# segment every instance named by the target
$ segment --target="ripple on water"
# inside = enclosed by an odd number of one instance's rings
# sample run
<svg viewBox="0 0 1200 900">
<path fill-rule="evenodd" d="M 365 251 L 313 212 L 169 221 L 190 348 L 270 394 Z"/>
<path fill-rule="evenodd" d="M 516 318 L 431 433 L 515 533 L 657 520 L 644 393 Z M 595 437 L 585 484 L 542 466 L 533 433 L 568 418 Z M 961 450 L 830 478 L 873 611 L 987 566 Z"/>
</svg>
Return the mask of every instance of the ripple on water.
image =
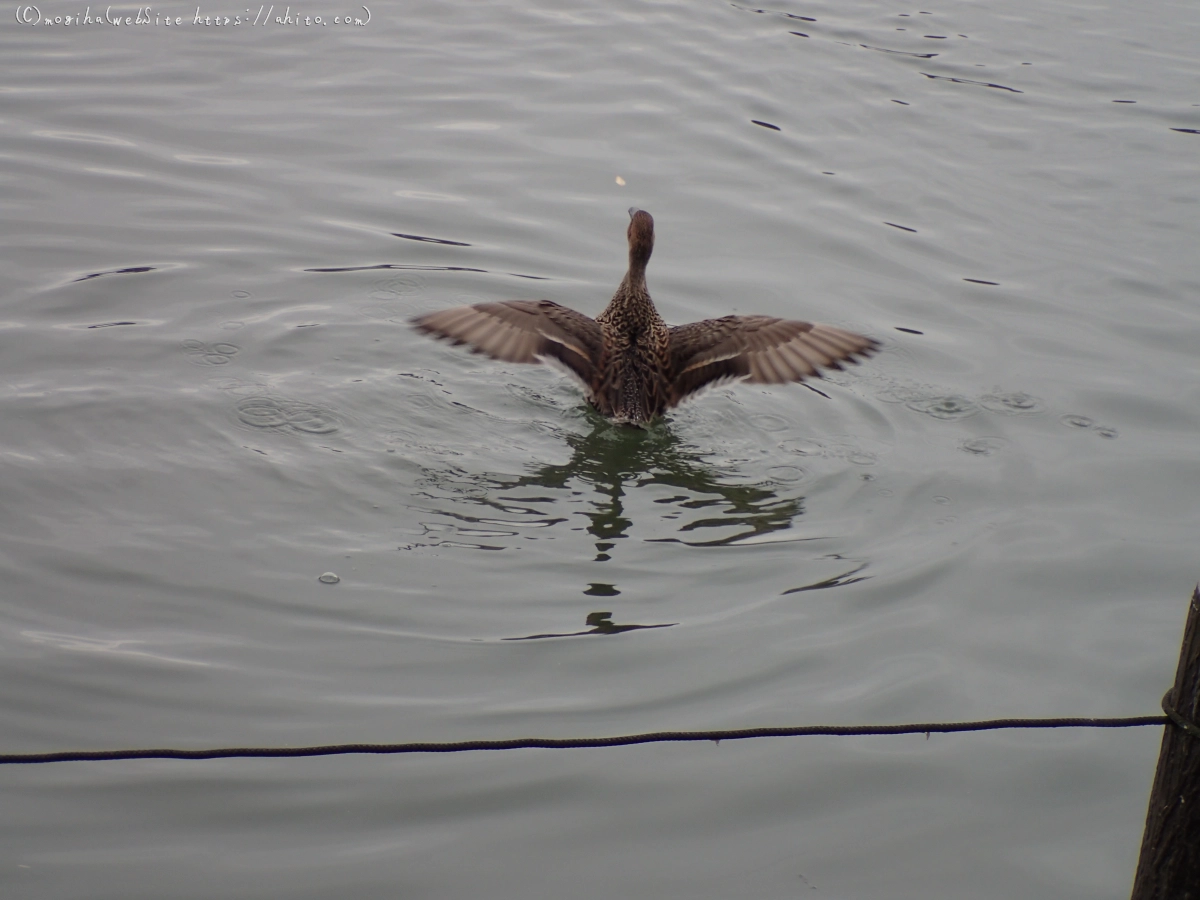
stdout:
<svg viewBox="0 0 1200 900">
<path fill-rule="evenodd" d="M 878 462 L 878 456 L 868 451 L 859 449 L 848 452 L 845 457 L 851 464 L 862 466 L 875 466 Z"/>
<path fill-rule="evenodd" d="M 806 439 L 795 439 L 782 442 L 779 446 L 782 449 L 800 456 L 809 457 L 822 457 L 827 455 L 825 447 L 817 441 Z"/>
<path fill-rule="evenodd" d="M 980 405 L 989 411 L 1009 415 L 1032 415 L 1044 413 L 1047 405 L 1038 398 L 1023 392 L 1013 392 L 1009 393 L 994 393 L 983 396 L 980 400 Z"/>
<path fill-rule="evenodd" d="M 410 452 L 416 452 L 441 458 L 450 456 L 459 457 L 463 455 L 461 452 L 445 446 L 428 443 L 416 431 L 392 431 L 387 434 L 386 441 L 391 444 L 395 444 Z"/>
<path fill-rule="evenodd" d="M 425 410 L 433 408 L 436 404 L 435 400 L 428 396 L 421 394 L 411 394 L 404 399 L 411 406 L 419 410 Z"/>
<path fill-rule="evenodd" d="M 369 295 L 372 300 L 381 300 L 392 299 L 399 295 L 415 293 L 423 291 L 425 287 L 424 279 L 415 275 L 405 275 L 403 276 L 393 276 L 375 281 L 372 285 L 372 289 Z"/>
<path fill-rule="evenodd" d="M 794 483 L 799 482 L 805 479 L 807 475 L 804 469 L 794 466 L 783 465 L 770 468 L 767 472 L 768 477 L 773 481 L 779 483 Z"/>
<path fill-rule="evenodd" d="M 921 400 L 927 396 L 925 392 L 910 385 L 894 384 L 877 392 L 876 396 L 880 401 L 888 403 L 909 403 Z"/>
<path fill-rule="evenodd" d="M 1060 421 L 1069 427 L 1092 431 L 1095 435 L 1108 439 L 1115 439 L 1119 433 L 1116 428 L 1098 424 L 1090 417 L 1074 414 L 1067 414 L 1060 417 Z"/>
<path fill-rule="evenodd" d="M 921 412 L 939 419 L 956 420 L 966 418 L 977 413 L 979 408 L 976 404 L 967 398 L 960 395 L 947 395 L 949 396 L 932 397 L 909 401 L 905 405 L 914 411 Z"/>
<path fill-rule="evenodd" d="M 750 417 L 749 421 L 755 427 L 768 432 L 775 432 L 785 430 L 793 426 L 792 422 L 782 416 L 771 414 L 758 414 Z"/>
<path fill-rule="evenodd" d="M 209 379 L 209 384 L 221 390 L 245 397 L 250 396 L 255 396 L 266 393 L 270 390 L 268 385 L 262 382 L 253 382 L 231 377 L 214 376 Z"/>
<path fill-rule="evenodd" d="M 256 429 L 292 430 L 311 434 L 328 434 L 338 431 L 340 427 L 337 417 L 331 411 L 311 404 L 268 396 L 254 396 L 239 400 L 235 405 L 237 417 L 243 423 Z"/>
<path fill-rule="evenodd" d="M 524 385 L 509 383 L 504 386 L 506 391 L 511 395 L 520 400 L 535 405 L 550 409 L 557 409 L 559 405 L 555 398 L 550 395 Z"/>
<path fill-rule="evenodd" d="M 958 445 L 961 450 L 975 456 L 990 456 L 1004 448 L 1008 443 L 1005 439 L 998 437 L 979 437 L 963 441 Z"/>
<path fill-rule="evenodd" d="M 560 437 L 567 433 L 564 429 L 553 424 L 542 420 L 534 420 L 528 423 L 527 427 L 531 430 L 539 434 L 552 437 Z"/>
<path fill-rule="evenodd" d="M 190 339 L 181 342 L 180 346 L 188 355 L 190 360 L 193 364 L 205 366 L 215 366 L 227 364 L 241 350 L 238 346 L 228 342 L 218 342 L 210 344 L 198 340 Z"/>
<path fill-rule="evenodd" d="M 781 442 L 778 448 L 799 456 L 810 458 L 841 459 L 858 466 L 874 466 L 879 462 L 880 454 L 863 447 L 857 440 L 853 442 L 836 440 L 828 444 L 809 439 L 795 439 Z"/>
<path fill-rule="evenodd" d="M 367 318 L 377 320 L 387 320 L 402 315 L 402 311 L 397 304 L 392 304 L 384 302 L 362 306 L 357 309 L 358 314 Z M 388 294 L 386 299 L 390 299 L 392 295 Z M 374 297 L 372 299 L 383 299 Z"/>
</svg>

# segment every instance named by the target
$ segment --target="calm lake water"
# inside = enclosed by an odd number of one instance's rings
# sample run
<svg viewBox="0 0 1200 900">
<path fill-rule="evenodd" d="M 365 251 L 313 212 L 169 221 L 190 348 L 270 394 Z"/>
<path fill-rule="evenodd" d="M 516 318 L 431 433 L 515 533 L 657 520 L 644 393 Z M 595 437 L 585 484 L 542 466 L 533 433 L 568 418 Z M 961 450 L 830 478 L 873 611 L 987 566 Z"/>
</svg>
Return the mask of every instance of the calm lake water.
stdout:
<svg viewBox="0 0 1200 900">
<path fill-rule="evenodd" d="M 1200 6 L 1174 1 L 1136 10 L 1111 4 L 784 2 L 761 8 L 726 2 L 312 3 L 274 12 L 229 7 L 153 7 L 145 24 L 91 24 L 138 8 L 79 4 L 9 8 L 0 25 L 5 266 L 0 304 L 0 751 L 466 740 L 821 723 L 856 724 L 1008 717 L 1153 715 L 1173 676 L 1200 531 L 1200 254 Z M 1132 881 L 1161 729 L 752 740 L 747 742 L 398 757 L 88 763 L 4 768 L 0 894 L 36 898 L 930 898 L 1126 898 Z M 552 370 L 496 363 L 414 334 L 411 316 L 459 304 L 541 296 L 595 315 L 623 275 L 628 206 L 651 210 L 659 228 L 649 287 L 669 323 L 739 312 L 818 320 L 880 338 L 882 354 L 814 386 L 722 386 L 645 433 L 610 427 L 585 410 L 578 389 Z"/>
</svg>

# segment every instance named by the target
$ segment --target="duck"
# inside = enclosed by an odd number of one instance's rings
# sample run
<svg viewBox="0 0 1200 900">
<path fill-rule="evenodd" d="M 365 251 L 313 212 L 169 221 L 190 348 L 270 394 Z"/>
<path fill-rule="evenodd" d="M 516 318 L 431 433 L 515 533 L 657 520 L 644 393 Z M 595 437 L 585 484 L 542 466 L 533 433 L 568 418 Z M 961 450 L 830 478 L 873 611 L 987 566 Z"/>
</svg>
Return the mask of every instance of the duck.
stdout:
<svg viewBox="0 0 1200 900">
<path fill-rule="evenodd" d="M 654 246 L 654 221 L 649 212 L 633 206 L 627 231 L 629 267 L 606 309 L 594 318 L 547 299 L 493 302 L 430 312 L 411 321 L 416 331 L 469 348 L 472 352 L 509 363 L 552 363 L 578 379 L 591 406 L 614 423 L 642 427 L 704 389 L 723 382 L 742 381 L 754 384 L 780 384 L 821 377 L 822 369 L 842 370 L 844 363 L 858 363 L 881 348 L 875 339 L 830 325 L 758 315 L 731 315 L 674 326 L 667 325 L 658 313 L 647 288 L 646 271 Z"/>
</svg>

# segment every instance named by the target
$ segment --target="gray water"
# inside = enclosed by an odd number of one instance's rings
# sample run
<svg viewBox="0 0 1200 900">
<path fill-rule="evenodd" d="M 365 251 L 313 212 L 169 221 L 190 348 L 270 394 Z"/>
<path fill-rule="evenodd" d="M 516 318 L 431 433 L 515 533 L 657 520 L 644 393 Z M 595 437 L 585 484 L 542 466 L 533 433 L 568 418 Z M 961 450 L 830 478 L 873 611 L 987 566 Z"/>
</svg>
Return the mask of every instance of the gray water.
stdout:
<svg viewBox="0 0 1200 900">
<path fill-rule="evenodd" d="M 247 24 L 195 25 L 193 7 L 154 6 L 149 24 L 22 24 L 37 13 L 20 6 L 0 24 L 5 267 L 0 298 L 0 751 L 460 740 L 780 725 L 1153 714 L 1173 675 L 1200 527 L 1198 242 L 1200 87 L 1195 4 L 945 3 L 912 8 L 863 2 L 443 3 L 293 7 L 327 24 L 278 24 L 255 8 L 200 7 Z M 1161 729 L 769 740 L 611 749 L 292 760 L 146 761 L 5 768 L 0 893 L 35 898 L 512 897 L 1121 898 L 1129 893 Z M 722 386 L 646 433 L 611 428 L 586 411 L 578 388 L 551 370 L 496 363 L 414 334 L 412 315 L 465 303 L 543 296 L 595 315 L 624 273 L 626 208 L 651 210 L 659 228 L 649 287 L 669 323 L 739 312 L 818 320 L 878 337 L 884 352 L 815 386 Z M 57 3 L 41 16 L 84 16 L 87 4 Z"/>
</svg>

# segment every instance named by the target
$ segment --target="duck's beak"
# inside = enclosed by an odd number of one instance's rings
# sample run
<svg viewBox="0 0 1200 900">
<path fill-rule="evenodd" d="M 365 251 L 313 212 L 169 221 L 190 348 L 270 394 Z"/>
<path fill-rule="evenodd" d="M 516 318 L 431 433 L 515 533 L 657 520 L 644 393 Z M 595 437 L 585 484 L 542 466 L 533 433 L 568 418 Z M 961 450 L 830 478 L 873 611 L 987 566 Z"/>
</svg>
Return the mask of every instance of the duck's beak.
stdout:
<svg viewBox="0 0 1200 900">
<path fill-rule="evenodd" d="M 641 210 L 637 207 L 630 207 L 628 211 L 630 217 L 632 218 L 636 213 Z"/>
</svg>

